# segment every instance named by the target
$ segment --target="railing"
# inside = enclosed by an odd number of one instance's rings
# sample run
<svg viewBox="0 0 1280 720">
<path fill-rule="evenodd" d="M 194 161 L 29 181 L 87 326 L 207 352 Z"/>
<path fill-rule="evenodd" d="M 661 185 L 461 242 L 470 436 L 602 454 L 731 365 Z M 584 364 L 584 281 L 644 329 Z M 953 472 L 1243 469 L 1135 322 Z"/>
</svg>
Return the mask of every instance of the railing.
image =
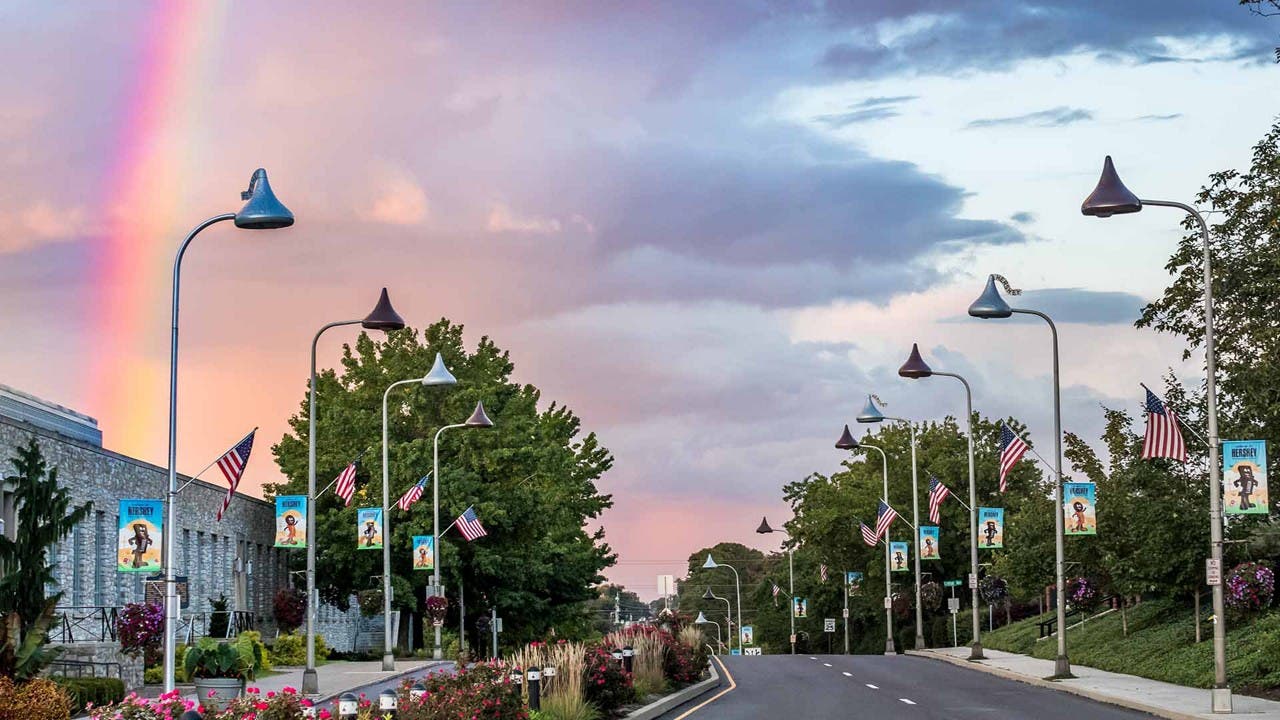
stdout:
<svg viewBox="0 0 1280 720">
<path fill-rule="evenodd" d="M 215 616 L 226 616 L 226 631 L 224 635 L 218 635 L 216 639 L 229 639 L 237 636 L 242 632 L 256 629 L 256 616 L 250 611 L 216 611 L 208 613 L 184 613 L 181 618 L 178 633 L 179 638 L 185 638 L 184 642 L 191 644 L 197 638 L 209 636 L 209 628 Z"/>
<path fill-rule="evenodd" d="M 48 675 L 72 678 L 95 677 L 104 677 L 117 678 L 123 680 L 121 664 L 113 662 L 97 662 L 63 659 L 56 659 L 48 665 Z M 97 672 L 101 669 L 102 673 Z"/>
<path fill-rule="evenodd" d="M 1037 623 L 1040 639 L 1044 639 L 1055 634 L 1057 620 L 1056 615 L 1047 620 Z M 1099 606 L 1106 605 L 1113 605 L 1116 600 L 1115 595 L 1105 597 L 1100 601 Z M 1067 610 L 1064 617 L 1068 619 L 1081 614 L 1083 611 L 1078 608 Z"/>
<path fill-rule="evenodd" d="M 63 643 L 88 642 L 113 642 L 117 639 L 116 630 L 117 608 L 105 606 L 67 606 L 54 609 L 60 616 L 55 631 L 50 633 L 52 641 Z"/>
</svg>

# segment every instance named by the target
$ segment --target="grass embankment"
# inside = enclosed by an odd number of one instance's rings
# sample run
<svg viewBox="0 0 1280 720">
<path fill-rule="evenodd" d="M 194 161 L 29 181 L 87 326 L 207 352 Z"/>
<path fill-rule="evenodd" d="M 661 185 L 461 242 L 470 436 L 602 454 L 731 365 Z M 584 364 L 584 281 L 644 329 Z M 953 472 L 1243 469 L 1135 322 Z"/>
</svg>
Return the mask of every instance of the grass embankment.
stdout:
<svg viewBox="0 0 1280 720">
<path fill-rule="evenodd" d="M 1194 611 L 1183 604 L 1167 600 L 1152 600 L 1127 609 L 1128 635 L 1124 636 L 1120 611 L 1090 621 L 1067 632 L 1068 652 L 1071 663 L 1188 686 L 1208 688 L 1213 682 L 1212 627 L 1207 613 L 1202 612 L 1202 643 L 1195 643 Z M 1247 620 L 1237 621 L 1228 627 L 1227 647 L 1228 679 L 1233 687 L 1245 691 L 1266 693 L 1280 687 L 1280 611 L 1275 611 Z M 1029 654 L 1040 659 L 1052 659 L 1057 652 L 1054 638 L 1038 640 L 1037 622 L 1050 617 L 1042 614 L 983 635 L 983 645 L 992 649 Z"/>
</svg>

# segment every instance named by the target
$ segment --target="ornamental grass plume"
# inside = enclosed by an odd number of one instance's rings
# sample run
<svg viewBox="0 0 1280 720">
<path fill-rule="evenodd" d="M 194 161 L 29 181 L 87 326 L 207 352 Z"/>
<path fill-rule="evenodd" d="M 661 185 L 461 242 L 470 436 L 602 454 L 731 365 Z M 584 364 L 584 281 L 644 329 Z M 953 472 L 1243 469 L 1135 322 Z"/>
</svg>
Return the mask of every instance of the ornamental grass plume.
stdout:
<svg viewBox="0 0 1280 720">
<path fill-rule="evenodd" d="M 671 636 L 660 630 L 653 629 L 649 631 L 640 631 L 630 630 L 612 633 L 605 637 L 605 643 L 620 648 L 629 645 L 634 651 L 632 668 L 633 682 L 637 695 L 641 697 L 649 694 L 661 692 L 665 688 L 664 665 L 668 648 L 665 639 Z"/>
</svg>

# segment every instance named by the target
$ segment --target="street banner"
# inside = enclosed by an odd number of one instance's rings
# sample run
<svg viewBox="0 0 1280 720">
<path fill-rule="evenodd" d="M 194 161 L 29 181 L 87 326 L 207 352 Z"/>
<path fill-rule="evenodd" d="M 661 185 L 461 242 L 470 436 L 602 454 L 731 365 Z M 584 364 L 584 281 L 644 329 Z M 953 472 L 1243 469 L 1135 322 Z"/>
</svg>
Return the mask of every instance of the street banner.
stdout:
<svg viewBox="0 0 1280 720">
<path fill-rule="evenodd" d="M 921 525 L 919 528 L 919 539 L 918 546 L 921 560 L 940 560 L 940 528 L 936 526 L 927 526 Z"/>
<path fill-rule="evenodd" d="M 358 508 L 357 513 L 357 546 L 359 550 L 371 549 L 383 549 L 383 508 L 377 508 Z"/>
<path fill-rule="evenodd" d="M 1269 503 L 1267 477 L 1266 440 L 1222 441 L 1224 491 L 1223 496 L 1225 514 L 1269 514 Z"/>
<path fill-rule="evenodd" d="M 743 625 L 740 630 L 740 641 L 742 645 L 749 645 L 753 644 L 753 626 L 749 625 Z"/>
<path fill-rule="evenodd" d="M 894 572 L 904 572 L 908 571 L 909 550 L 907 542 L 891 542 L 890 547 L 892 570 Z"/>
<path fill-rule="evenodd" d="M 420 570 L 429 571 L 434 569 L 434 536 L 412 536 L 412 564 L 414 570 Z"/>
<path fill-rule="evenodd" d="M 979 547 L 986 549 L 995 549 L 1003 547 L 1004 516 L 1004 508 L 980 508 L 978 510 L 978 537 Z"/>
<path fill-rule="evenodd" d="M 307 525 L 308 497 L 300 495 L 291 495 L 276 497 L 276 524 L 275 547 L 298 548 L 305 548 L 307 544 Z"/>
<path fill-rule="evenodd" d="M 142 499 L 127 499 L 119 501 L 117 572 L 142 572 L 155 573 L 162 569 L 163 505 L 162 500 Z"/>
<path fill-rule="evenodd" d="M 846 585 L 850 594 L 857 592 L 860 588 L 861 583 L 863 579 L 863 573 L 856 571 L 849 571 L 845 573 L 846 581 Z"/>
<path fill-rule="evenodd" d="M 1096 498 L 1095 500 L 1096 486 L 1094 482 L 1065 482 L 1063 488 L 1064 535 L 1097 535 Z"/>
<path fill-rule="evenodd" d="M 793 616 L 796 618 L 807 618 L 807 599 L 800 597 L 793 597 L 792 603 L 793 611 Z"/>
</svg>

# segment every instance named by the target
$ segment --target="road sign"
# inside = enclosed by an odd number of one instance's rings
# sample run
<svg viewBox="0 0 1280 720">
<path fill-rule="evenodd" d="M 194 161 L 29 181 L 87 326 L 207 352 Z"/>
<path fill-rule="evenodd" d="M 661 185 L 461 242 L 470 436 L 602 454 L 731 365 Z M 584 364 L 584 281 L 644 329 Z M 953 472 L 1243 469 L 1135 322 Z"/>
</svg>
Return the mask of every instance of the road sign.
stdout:
<svg viewBox="0 0 1280 720">
<path fill-rule="evenodd" d="M 496 632 L 501 633 L 503 632 L 503 618 L 499 617 L 495 619 L 495 628 Z"/>
<path fill-rule="evenodd" d="M 731 650 L 731 655 L 737 656 L 742 655 L 743 650 L 736 648 L 735 648 Z"/>
<path fill-rule="evenodd" d="M 1208 558 L 1206 561 L 1206 584 L 1210 586 L 1217 586 L 1222 584 L 1221 564 L 1213 558 Z"/>
<path fill-rule="evenodd" d="M 949 612 L 953 614 L 958 613 L 960 601 L 959 598 L 948 598 L 948 604 Z"/>
<path fill-rule="evenodd" d="M 953 580 L 944 580 L 943 585 L 945 587 L 958 587 L 962 585 L 962 581 L 958 579 Z"/>
<path fill-rule="evenodd" d="M 762 655 L 762 649 L 757 647 L 750 647 L 744 649 L 744 654 L 748 656 L 758 656 Z"/>
<path fill-rule="evenodd" d="M 978 589 L 978 579 L 976 573 L 968 573 L 968 587 L 971 589 Z"/>
<path fill-rule="evenodd" d="M 794 645 L 797 641 L 797 635 L 792 633 L 789 637 L 789 642 Z"/>
<path fill-rule="evenodd" d="M 884 609 L 892 609 L 892 597 L 884 597 Z"/>
<path fill-rule="evenodd" d="M 846 607 L 842 609 L 842 617 L 846 619 L 850 617 L 849 612 L 849 608 Z"/>
<path fill-rule="evenodd" d="M 834 633 L 836 628 L 836 618 L 824 618 L 823 632 L 828 633 Z"/>
</svg>

